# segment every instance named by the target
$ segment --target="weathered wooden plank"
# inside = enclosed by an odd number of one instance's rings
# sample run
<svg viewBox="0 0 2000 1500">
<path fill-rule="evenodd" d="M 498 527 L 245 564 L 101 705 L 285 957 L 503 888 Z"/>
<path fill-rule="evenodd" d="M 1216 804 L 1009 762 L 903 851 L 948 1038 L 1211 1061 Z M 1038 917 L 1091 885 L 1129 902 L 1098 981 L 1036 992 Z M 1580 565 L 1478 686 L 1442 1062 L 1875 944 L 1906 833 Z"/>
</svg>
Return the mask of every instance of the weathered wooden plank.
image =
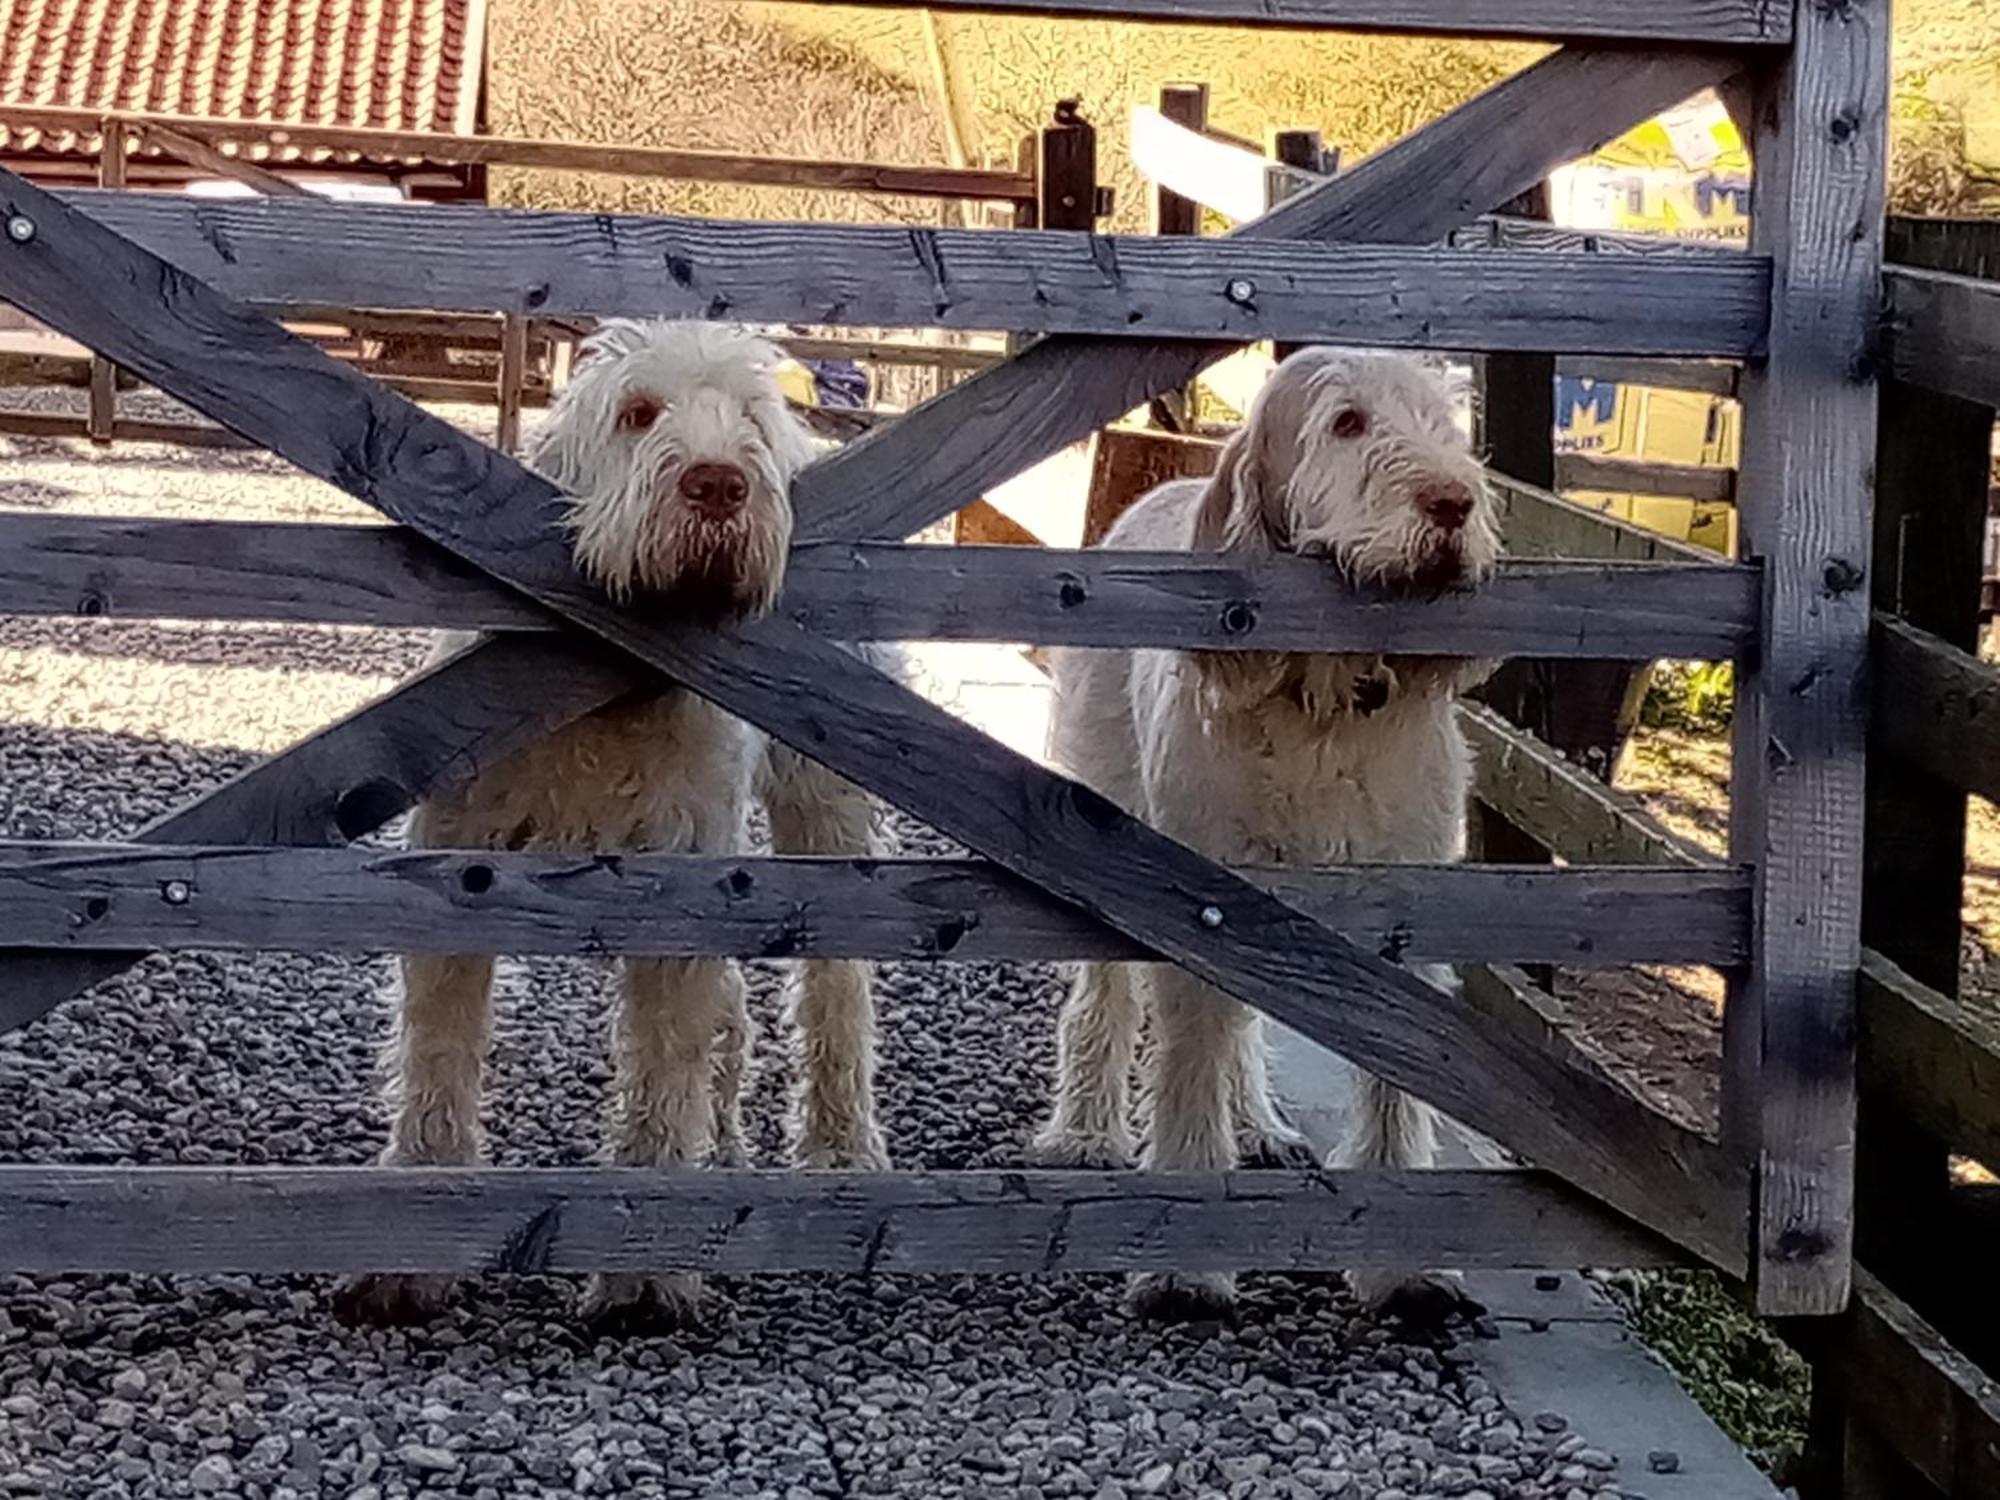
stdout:
<svg viewBox="0 0 2000 1500">
<path fill-rule="evenodd" d="M 1582 454 L 1562 454 L 1555 459 L 1556 482 L 1561 488 L 1647 495 L 1685 497 L 1700 501 L 1734 501 L 1737 484 L 1735 470 L 1721 467 L 1659 463 Z"/>
<path fill-rule="evenodd" d="M 2000 1162 L 2000 1028 L 1989 1018 L 1918 981 L 1881 954 L 1864 950 L 1859 985 L 1859 1015 L 1864 1086 L 1887 1096 L 1908 1117 L 1946 1145 L 1986 1163 Z"/>
<path fill-rule="evenodd" d="M 247 445 L 238 435 L 210 424 L 122 418 L 113 418 L 108 431 L 108 441 L 147 442 L 206 448 L 241 448 Z M 37 438 L 84 438 L 93 436 L 90 419 L 57 413 L 9 411 L 0 413 L 0 435 Z"/>
<path fill-rule="evenodd" d="M 243 773 L 211 794 L 150 825 L 136 836 L 142 842 L 220 843 L 337 846 L 374 830 L 432 791 L 449 786 L 511 751 L 630 691 L 644 680 L 609 654 L 565 636 L 509 638 L 476 645 L 427 670 L 386 697 Z M 0 1033 L 26 1024 L 84 988 L 115 974 L 144 956 L 142 952 L 102 953 L 23 949 L 0 956 Z"/>
<path fill-rule="evenodd" d="M 1279 336 L 1390 347 L 1741 356 L 1760 347 L 1769 299 L 1768 265 L 1746 255 L 1652 263 L 1624 257 L 1328 244 L 1270 239 L 1186 240 L 1037 231 L 914 230 L 872 225 L 792 224 L 484 209 L 455 205 L 388 205 L 82 192 L 69 197 L 83 211 L 235 299 L 273 308 L 300 299 L 368 307 L 472 311 L 522 304 L 543 315 L 721 316 L 752 321 L 1255 341 Z"/>
<path fill-rule="evenodd" d="M 347 1273 L 386 1270 L 468 1273 L 687 1269 L 728 1273 L 827 1271 L 876 1274 L 1294 1270 L 1418 1264 L 1454 1267 L 1651 1266 L 1682 1262 L 1673 1248 L 1541 1173 L 1504 1170 L 1205 1175 L 1029 1171 L 855 1173 L 728 1170 L 665 1172 L 618 1168 L 521 1169 L 56 1167 L 0 1166 L 0 1268 L 17 1273 L 273 1271 Z"/>
<path fill-rule="evenodd" d="M 1929 270 L 1891 265 L 1884 274 L 1888 303 L 1887 339 L 1890 368 L 1899 379 L 1991 408 L 2000 407 L 2000 283 Z"/>
<path fill-rule="evenodd" d="M 1759 0 L 1669 0 L 1665 3 L 1609 5 L 1579 0 L 1325 0 L 941 0 L 930 9 L 974 13 L 1093 17 L 1135 22 L 1213 22 L 1242 27 L 1335 28 L 1345 31 L 1436 33 L 1473 36 L 1696 42 L 1746 45 L 1777 44 L 1790 39 L 1791 19 L 1788 9 Z M 858 0 L 859 4 L 901 6 L 905 0 Z"/>
<path fill-rule="evenodd" d="M 1616 49 L 1559 52 L 1234 233 L 1229 239 L 1280 238 L 1427 244 L 1544 178 L 1549 171 L 1686 97 L 1726 80 L 1739 64 L 1719 54 Z M 1179 388 L 1231 349 L 1231 345 L 1142 346 L 1126 340 L 1046 339 L 1006 364 L 978 374 L 886 429 L 814 463 L 795 485 L 800 537 L 901 537 L 915 532 L 1053 452 L 1166 391 Z M 1220 242 L 1201 241 L 1204 254 Z"/>
<path fill-rule="evenodd" d="M 1629 562 L 1714 561 L 1713 553 L 1621 520 L 1563 496 L 1528 486 L 1502 474 L 1490 478 L 1499 508 L 1504 545 L 1508 555 L 1529 558 L 1603 559 Z"/>
<path fill-rule="evenodd" d="M 1887 222 L 1885 253 L 1888 261 L 1898 266 L 1910 266 L 1991 280 L 2000 280 L 2000 220 L 1969 217 L 1891 215 Z"/>
<path fill-rule="evenodd" d="M 1728 1270 L 1742 1262 L 1745 1180 L 1716 1145 L 1670 1122 L 1626 1090 L 1577 1073 L 1503 1025 L 1452 1006 L 1447 997 L 1076 785 L 979 734 L 851 654 L 774 617 L 717 631 L 623 612 L 576 578 L 562 534 L 547 521 L 558 492 L 515 462 L 367 382 L 280 327 L 237 306 L 19 179 L 0 176 L 7 211 L 34 219 L 36 235 L 0 254 L 0 291 L 34 315 L 107 352 L 153 382 L 426 535 L 632 655 L 1213 984 L 1430 1102 Z"/>
<path fill-rule="evenodd" d="M 1741 515 L 1743 556 L 1764 558 L 1768 586 L 1762 651 L 1738 676 L 1732 780 L 1732 847 L 1738 861 L 1758 866 L 1760 955 L 1731 996 L 1726 1036 L 1724 1120 L 1733 1146 L 1758 1163 L 1752 1274 L 1759 1308 L 1768 1314 L 1829 1314 L 1846 1305 L 1852 1233 L 1854 1126 L 1854 977 L 1859 955 L 1870 511 L 1877 413 L 1872 360 L 1880 295 L 1890 22 L 1887 0 L 1856 0 L 1838 7 L 1800 6 L 1791 53 L 1757 83 L 1752 148 L 1758 176 L 1751 249 L 1775 260 L 1769 359 L 1745 368 Z"/>
<path fill-rule="evenodd" d="M 1867 1270 L 1857 1267 L 1853 1278 L 1855 1295 L 1846 1315 L 1825 1330 L 1819 1354 L 1846 1386 L 1851 1411 L 1949 1500 L 1982 1500 L 2000 1492 L 2000 1388 Z"/>
<path fill-rule="evenodd" d="M 825 543 L 803 545 L 793 556 L 778 612 L 813 632 L 844 640 L 911 639 L 981 640 L 1087 646 L 1176 645 L 1191 649 L 1342 650 L 1423 654 L 1727 657 L 1751 638 L 1760 586 L 1754 570 L 1727 564 L 1510 563 L 1481 589 L 1420 598 L 1348 587 L 1317 562 L 1292 556 L 1253 562 L 1163 553 Z M 555 618 L 410 532 L 382 527 L 134 520 L 25 514 L 0 517 L 0 601 L 17 613 L 243 619 L 496 630 L 555 628 Z"/>
<path fill-rule="evenodd" d="M 1963 648 L 1977 648 L 1993 417 L 1991 410 L 1890 379 L 1882 384 L 1876 462 L 1870 595 L 1874 607 Z M 1947 780 L 1878 760 L 1867 779 L 1861 941 L 1933 990 L 1952 997 L 1959 991 L 1968 798 Z M 1937 1224 L 1950 1189 L 1949 1145 L 1871 1082 L 1872 1066 L 1863 1051 L 1858 1117 L 1856 1254 L 1952 1337 L 1962 1338 L 1966 1325 L 1958 1288 L 1936 1278 Z M 1880 688 L 1879 663 L 1870 680 Z"/>
<path fill-rule="evenodd" d="M 285 149 L 351 151 L 381 162 L 401 159 L 607 173 L 625 177 L 649 177 L 956 199 L 1031 200 L 1035 191 L 1032 176 L 1001 171 L 837 160 L 790 158 L 662 148 L 305 124 L 146 112 L 119 116 L 129 126 L 162 126 L 218 143 Z M 0 106 L 0 119 L 19 127 L 95 133 L 104 121 L 103 111 L 10 102 Z"/>
<path fill-rule="evenodd" d="M 1874 710 L 1870 730 L 1870 745 L 1968 793 L 2000 801 L 2000 669 L 1890 615 L 1876 615 L 1872 633 Z"/>
<path fill-rule="evenodd" d="M 1560 857 L 1573 863 L 1664 864 L 1685 867 L 1714 866 L 1714 859 L 1680 840 L 1650 817 L 1632 797 L 1609 787 L 1559 757 L 1534 738 L 1483 707 L 1463 703 L 1458 718 L 1475 757 L 1475 797 Z"/>
<path fill-rule="evenodd" d="M 459 952 L 851 957 L 939 960 L 1140 960 L 1151 951 L 982 861 L 795 859 L 202 846 L 0 843 L 0 945 L 75 949 L 214 948 L 371 953 L 422 950 L 446 930 Z M 1747 876 L 1737 871 L 1610 867 L 1556 870 L 1489 866 L 1370 866 L 1304 871 L 1246 868 L 1237 873 L 1375 953 L 1428 960 L 1733 963 L 1747 956 Z"/>
<path fill-rule="evenodd" d="M 1664 389 L 1682 390 L 1733 398 L 1738 390 L 1739 368 L 1731 363 L 1708 361 L 1654 359 L 1641 356 L 1624 357 L 1593 355 L 1568 357 L 1557 361 L 1558 374 L 1570 377 L 1589 378 L 1602 383 L 1633 384 Z"/>
<path fill-rule="evenodd" d="M 194 135 L 162 125 L 141 123 L 136 130 L 142 145 L 160 149 L 189 165 L 250 187 L 261 194 L 274 197 L 312 197 L 311 190 L 245 157 L 225 152 Z M 109 133 L 121 133 L 122 125 Z"/>
</svg>

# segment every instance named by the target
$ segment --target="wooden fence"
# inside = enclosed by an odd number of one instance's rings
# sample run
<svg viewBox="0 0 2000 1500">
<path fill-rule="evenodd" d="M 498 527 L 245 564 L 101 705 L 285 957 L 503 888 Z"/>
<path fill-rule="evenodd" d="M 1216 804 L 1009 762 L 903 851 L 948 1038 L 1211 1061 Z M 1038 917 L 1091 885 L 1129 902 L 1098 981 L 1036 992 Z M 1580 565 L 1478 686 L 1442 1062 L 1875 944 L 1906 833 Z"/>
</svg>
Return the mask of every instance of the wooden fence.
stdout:
<svg viewBox="0 0 2000 1500">
<path fill-rule="evenodd" d="M 103 112 L 0 100 L 0 121 L 20 129 L 99 135 L 96 185 L 105 188 L 146 187 L 132 152 L 150 147 L 195 170 L 244 185 L 261 196 L 312 198 L 313 191 L 274 167 L 311 170 L 318 159 L 445 162 L 902 196 L 991 205 L 1011 224 L 1086 228 L 1112 209 L 1110 191 L 1096 183 L 1094 133 L 1072 108 L 1059 109 L 1055 122 L 1023 140 L 1016 168 L 999 170 L 793 158 L 649 147 L 348 128 L 133 112 Z M 522 409 L 544 404 L 567 362 L 574 321 L 455 304 L 451 315 L 325 301 L 282 308 L 288 324 L 412 399 L 495 405 L 498 445 L 509 452 L 518 445 Z M 121 439 L 229 447 L 237 441 L 225 428 L 119 417 L 115 392 L 133 383 L 100 355 L 83 356 L 82 368 L 36 344 L 10 348 L 0 332 L 0 384 L 78 385 L 89 391 L 86 415 L 0 412 L 0 432 L 20 436 L 86 436 L 103 445 Z M 860 357 L 870 365 L 935 371 L 934 388 L 949 383 L 948 371 L 979 366 L 979 352 L 905 341 L 816 339 L 811 357 Z M 847 431 L 855 422 L 828 416 L 821 422 Z"/>
<path fill-rule="evenodd" d="M 806 950 L 922 958 L 1143 953 L 1174 962 L 1501 1142 L 1526 1169 L 1199 1179 L 1031 1172 L 894 1176 L 0 1167 L 0 1263 L 19 1269 L 348 1269 L 389 1254 L 401 1269 L 523 1268 L 524 1225 L 564 1214 L 559 1266 L 1015 1270 L 1400 1265 L 1707 1264 L 1748 1282 L 1760 1309 L 1801 1319 L 1854 1360 L 1888 1339 L 1914 1399 L 1948 1402 L 1913 1461 L 1975 1466 L 1989 1415 L 1902 1302 L 1853 1265 L 1855 1139 L 1869 560 L 1888 31 L 1887 7 L 1694 0 L 1612 8 L 1565 0 L 1297 0 L 1285 21 L 1567 38 L 1528 70 L 1216 241 L 800 227 L 336 205 L 294 198 L 212 204 L 43 191 L 0 175 L 0 295 L 225 425 L 378 507 L 399 529 L 371 532 L 38 517 L 8 519 L 6 606 L 30 611 L 479 625 L 481 642 L 117 846 L 15 844 L 0 851 L 0 1025 L 22 1024 L 154 948 L 352 943 L 324 918 L 330 894 L 380 915 L 383 945 L 410 928 L 507 951 L 681 951 L 790 957 Z M 1743 564 L 1651 545 L 1552 497 L 1515 491 L 1507 529 L 1516 557 L 1487 590 L 1430 601 L 1330 595 L 1319 571 L 1297 561 L 906 547 L 897 541 L 1254 339 L 1547 354 L 1673 356 L 1744 361 Z M 1739 693 L 1731 859 L 1698 860 L 1499 718 L 1469 709 L 1491 799 L 1568 861 L 1557 869 L 1236 870 L 1218 866 L 970 729 L 839 648 L 840 640 L 934 638 L 1737 662 Z M 1036 342 L 807 469 L 795 486 L 798 548 L 775 614 L 727 631 L 660 623 L 617 609 L 574 577 L 542 480 L 331 359 L 261 314 L 296 303 L 576 317 L 645 310 L 847 325 L 1006 328 Z M 726 860 L 741 907 L 718 899 L 715 862 L 648 858 L 549 906 L 534 854 L 358 851 L 351 842 L 470 769 L 664 675 L 795 745 L 973 850 L 951 866 Z M 1761 187 L 1751 253 L 1646 255 L 1443 241 L 1607 137 L 1716 85 L 1750 102 Z M 1589 1060 L 1517 983 L 1483 986 L 1459 1006 L 1380 955 L 1385 926 L 1420 952 L 1470 963 L 1712 961 L 1731 973 L 1720 1135 L 1676 1125 Z M 1278 11 L 1239 0 L 978 0 L 986 9 L 1269 22 Z M 1966 334 L 1901 303 L 1891 369 L 1981 367 Z M 689 896 L 674 932 L 629 921 L 633 888 Z"/>
</svg>

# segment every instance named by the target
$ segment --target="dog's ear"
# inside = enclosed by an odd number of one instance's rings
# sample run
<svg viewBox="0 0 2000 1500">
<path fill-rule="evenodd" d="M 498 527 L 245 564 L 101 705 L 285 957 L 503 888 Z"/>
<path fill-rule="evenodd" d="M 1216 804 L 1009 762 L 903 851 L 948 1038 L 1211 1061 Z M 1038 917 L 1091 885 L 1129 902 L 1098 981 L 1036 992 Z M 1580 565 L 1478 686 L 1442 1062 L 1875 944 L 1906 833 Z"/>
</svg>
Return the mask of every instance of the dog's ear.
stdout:
<svg viewBox="0 0 2000 1500">
<path fill-rule="evenodd" d="M 1271 491 L 1253 414 L 1251 421 L 1228 439 L 1218 457 L 1217 468 L 1209 479 L 1196 514 L 1193 548 L 1206 551 L 1274 550 L 1280 543 L 1273 529 L 1283 499 Z"/>
</svg>

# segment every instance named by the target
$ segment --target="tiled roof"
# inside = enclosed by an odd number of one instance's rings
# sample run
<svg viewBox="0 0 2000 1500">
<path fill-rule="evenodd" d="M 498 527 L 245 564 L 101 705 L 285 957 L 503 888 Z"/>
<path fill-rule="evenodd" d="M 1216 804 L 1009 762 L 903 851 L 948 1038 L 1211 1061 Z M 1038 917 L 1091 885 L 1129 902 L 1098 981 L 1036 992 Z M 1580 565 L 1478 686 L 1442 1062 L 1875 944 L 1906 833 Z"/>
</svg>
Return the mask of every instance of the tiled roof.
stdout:
<svg viewBox="0 0 2000 1500">
<path fill-rule="evenodd" d="M 474 133 L 484 61 L 486 0 L 0 0 L 0 102 L 332 126 Z M 14 129 L 0 123 L 0 150 L 95 153 L 98 133 Z M 337 153 L 260 146 L 247 154 L 262 160 L 328 159 Z"/>
</svg>

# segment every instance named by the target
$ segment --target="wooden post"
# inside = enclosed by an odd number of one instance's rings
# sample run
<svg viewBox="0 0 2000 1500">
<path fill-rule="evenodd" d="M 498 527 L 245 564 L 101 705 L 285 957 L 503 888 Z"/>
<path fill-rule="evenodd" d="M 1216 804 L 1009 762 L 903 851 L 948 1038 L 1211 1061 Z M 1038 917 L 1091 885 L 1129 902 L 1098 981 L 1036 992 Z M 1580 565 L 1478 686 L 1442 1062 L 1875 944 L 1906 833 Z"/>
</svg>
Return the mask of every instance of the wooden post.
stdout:
<svg viewBox="0 0 2000 1500">
<path fill-rule="evenodd" d="M 110 444 L 115 433 L 117 371 L 112 362 L 94 353 L 90 363 L 87 424 L 90 441 L 100 446 Z M 98 163 L 98 184 L 102 189 L 123 189 L 126 184 L 126 132 L 124 122 L 116 117 L 106 117 L 101 123 L 101 142 Z"/>
<path fill-rule="evenodd" d="M 497 396 L 498 404 L 496 446 L 505 453 L 518 452 L 527 349 L 528 318 L 520 312 L 509 312 L 502 316 Z"/>
<path fill-rule="evenodd" d="M 1751 249 L 1775 263 L 1768 359 L 1745 368 L 1741 550 L 1763 564 L 1766 602 L 1760 650 L 1739 664 L 1732 771 L 1732 857 L 1756 868 L 1758 951 L 1731 987 L 1725 1022 L 1723 1139 L 1751 1165 L 1755 1187 L 1748 1262 L 1760 1312 L 1828 1316 L 1846 1306 L 1851 1282 L 1855 1133 L 1855 975 L 1859 964 L 1871 488 L 1877 423 L 1874 358 L 1880 290 L 1890 22 L 1887 0 L 1846 0 L 1839 6 L 1799 6 L 1791 52 L 1756 78 L 1751 112 L 1756 179 Z"/>
<path fill-rule="evenodd" d="M 1160 113 L 1167 121 L 1198 131 L 1207 128 L 1209 89 L 1205 83 L 1163 85 L 1159 100 Z M 1199 234 L 1201 205 L 1163 186 L 1155 188 L 1154 229 L 1155 235 L 1192 236 Z M 1166 393 L 1154 398 L 1148 407 L 1155 425 L 1174 433 L 1191 433 L 1194 429 L 1197 404 L 1194 384 Z"/>
<path fill-rule="evenodd" d="M 1270 153 L 1275 167 L 1288 167 L 1318 175 L 1322 164 L 1322 137 L 1317 130 L 1294 129 L 1273 132 Z M 1271 170 L 1266 174 L 1266 201 L 1268 207 L 1274 207 L 1303 189 L 1307 182 L 1287 172 Z M 1274 358 L 1281 362 L 1301 346 L 1295 343 L 1273 342 Z"/>
<path fill-rule="evenodd" d="M 1052 124 L 1041 129 L 1039 161 L 1039 227 L 1045 229 L 1091 230 L 1095 224 L 1097 193 L 1095 130 L 1079 113 L 1078 100 L 1064 99 L 1056 105 Z"/>
</svg>

